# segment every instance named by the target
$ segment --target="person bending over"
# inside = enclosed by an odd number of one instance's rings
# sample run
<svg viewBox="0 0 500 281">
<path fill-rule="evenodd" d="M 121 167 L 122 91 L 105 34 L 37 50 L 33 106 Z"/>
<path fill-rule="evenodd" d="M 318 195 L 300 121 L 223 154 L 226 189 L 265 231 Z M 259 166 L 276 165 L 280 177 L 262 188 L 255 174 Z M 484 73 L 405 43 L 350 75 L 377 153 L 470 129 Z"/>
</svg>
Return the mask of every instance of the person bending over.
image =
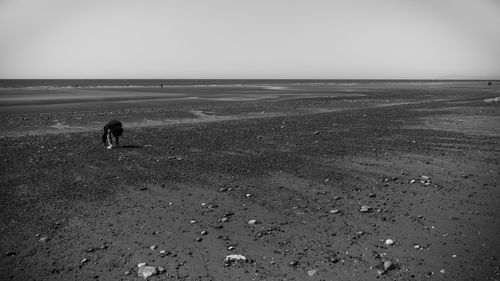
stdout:
<svg viewBox="0 0 500 281">
<path fill-rule="evenodd" d="M 116 140 L 116 147 L 119 147 L 119 138 L 123 133 L 122 123 L 120 121 L 116 120 L 111 120 L 111 121 L 107 123 L 104 127 L 104 131 L 102 137 L 103 142 L 107 149 L 111 149 L 113 147 L 112 142 L 112 137 L 114 136 Z"/>
</svg>

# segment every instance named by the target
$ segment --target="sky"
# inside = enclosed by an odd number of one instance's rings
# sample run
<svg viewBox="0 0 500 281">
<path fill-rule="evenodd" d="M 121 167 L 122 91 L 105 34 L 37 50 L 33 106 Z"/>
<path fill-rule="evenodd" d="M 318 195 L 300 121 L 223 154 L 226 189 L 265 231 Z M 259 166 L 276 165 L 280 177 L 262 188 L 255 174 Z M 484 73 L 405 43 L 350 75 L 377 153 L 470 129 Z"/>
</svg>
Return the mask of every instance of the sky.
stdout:
<svg viewBox="0 0 500 281">
<path fill-rule="evenodd" d="M 101 78 L 146 79 L 209 78 L 224 79 L 412 79 L 500 79 L 500 0 L 218 0 L 0 0 L 0 79 L 22 78 L 31 79 L 90 79 Z"/>
</svg>

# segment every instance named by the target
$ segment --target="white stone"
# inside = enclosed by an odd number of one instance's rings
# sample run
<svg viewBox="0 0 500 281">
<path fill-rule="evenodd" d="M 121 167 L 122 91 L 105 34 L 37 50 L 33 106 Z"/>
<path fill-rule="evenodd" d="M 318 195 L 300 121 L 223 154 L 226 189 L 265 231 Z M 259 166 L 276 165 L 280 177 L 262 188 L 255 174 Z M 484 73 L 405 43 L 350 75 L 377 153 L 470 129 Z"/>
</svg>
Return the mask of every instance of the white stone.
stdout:
<svg viewBox="0 0 500 281">
<path fill-rule="evenodd" d="M 138 272 L 138 276 L 143 278 L 146 279 L 151 276 L 155 275 L 157 273 L 157 269 L 155 267 L 149 266 L 143 266 L 139 268 Z"/>
<path fill-rule="evenodd" d="M 394 241 L 392 239 L 388 239 L 385 241 L 385 245 L 390 246 L 394 244 Z"/>
<path fill-rule="evenodd" d="M 146 263 L 140 263 L 136 266 L 139 268 L 146 266 Z"/>
<path fill-rule="evenodd" d="M 243 261 L 244 263 L 247 260 L 245 256 L 238 254 L 234 254 L 226 256 L 225 261 L 227 263 Z"/>
<path fill-rule="evenodd" d="M 332 214 L 336 214 L 340 212 L 338 209 L 332 209 L 334 210 L 330 210 L 331 215 Z"/>
<path fill-rule="evenodd" d="M 316 269 L 312 269 L 312 270 L 307 271 L 307 274 L 312 277 L 313 276 L 317 273 L 317 270 Z"/>
<path fill-rule="evenodd" d="M 368 212 L 372 209 L 368 206 L 362 206 L 360 210 L 360 212 Z"/>
<path fill-rule="evenodd" d="M 249 220 L 248 224 L 253 225 L 255 225 L 257 222 L 257 220 L 253 219 L 254 220 Z"/>
</svg>

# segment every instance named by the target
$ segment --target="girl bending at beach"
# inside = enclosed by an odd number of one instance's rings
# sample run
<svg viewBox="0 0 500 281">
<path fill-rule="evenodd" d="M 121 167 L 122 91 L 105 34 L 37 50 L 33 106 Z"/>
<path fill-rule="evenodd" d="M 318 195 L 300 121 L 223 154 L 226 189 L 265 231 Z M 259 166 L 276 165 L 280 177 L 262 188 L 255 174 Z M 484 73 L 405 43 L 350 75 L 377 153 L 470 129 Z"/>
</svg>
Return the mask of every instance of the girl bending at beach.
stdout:
<svg viewBox="0 0 500 281">
<path fill-rule="evenodd" d="M 119 137 L 122 135 L 123 131 L 122 124 L 120 121 L 116 120 L 111 120 L 111 121 L 107 123 L 104 127 L 104 131 L 102 137 L 103 142 L 107 149 L 111 149 L 113 147 L 112 142 L 112 137 L 114 136 L 116 140 L 116 147 L 119 147 Z"/>
</svg>

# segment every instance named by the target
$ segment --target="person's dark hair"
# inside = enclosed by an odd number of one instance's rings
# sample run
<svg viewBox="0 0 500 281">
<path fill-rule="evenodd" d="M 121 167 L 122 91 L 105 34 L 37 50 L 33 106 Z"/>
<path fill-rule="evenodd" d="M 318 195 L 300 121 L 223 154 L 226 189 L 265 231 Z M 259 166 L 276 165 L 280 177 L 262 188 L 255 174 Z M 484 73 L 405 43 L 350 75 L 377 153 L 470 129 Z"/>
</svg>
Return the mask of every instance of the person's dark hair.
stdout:
<svg viewBox="0 0 500 281">
<path fill-rule="evenodd" d="M 113 135 L 116 136 L 121 136 L 123 133 L 123 128 L 121 127 L 116 127 L 118 128 L 114 128 L 112 131 Z"/>
</svg>

